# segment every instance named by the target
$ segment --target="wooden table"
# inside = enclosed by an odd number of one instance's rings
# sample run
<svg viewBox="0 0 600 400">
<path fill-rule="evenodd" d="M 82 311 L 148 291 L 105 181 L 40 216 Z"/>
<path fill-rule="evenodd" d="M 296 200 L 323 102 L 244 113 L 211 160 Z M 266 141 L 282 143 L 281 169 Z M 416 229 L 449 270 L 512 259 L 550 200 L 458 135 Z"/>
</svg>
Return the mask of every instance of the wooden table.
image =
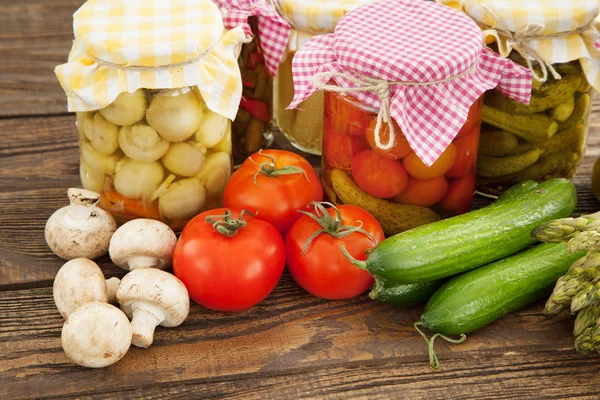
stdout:
<svg viewBox="0 0 600 400">
<path fill-rule="evenodd" d="M 573 350 L 572 318 L 565 315 L 550 321 L 542 316 L 542 302 L 515 313 L 471 335 L 463 345 L 449 345 L 440 341 L 436 346 L 442 365 L 437 373 L 429 368 L 426 345 L 411 325 L 419 318 L 422 307 L 400 310 L 383 307 L 363 296 L 349 301 L 324 301 L 306 293 L 285 273 L 276 289 L 267 299 L 249 311 L 231 314 L 209 311 L 193 304 L 188 320 L 178 329 L 157 328 L 154 345 L 148 350 L 132 348 L 123 360 L 107 369 L 91 370 L 71 364 L 61 349 L 60 334 L 63 320 L 53 304 L 51 282 L 63 262 L 52 254 L 44 242 L 44 223 L 53 211 L 67 203 L 66 188 L 79 185 L 77 140 L 73 116 L 66 112 L 65 97 L 53 73 L 54 66 L 65 61 L 72 42 L 71 16 L 82 0 L 3 0 L 0 4 L 0 214 L 0 399 L 35 398 L 223 398 L 404 398 L 599 398 L 600 357 L 582 357 Z M 578 213 L 600 210 L 590 188 L 591 165 L 600 152 L 600 103 L 596 101 L 587 154 L 576 180 L 579 198 Z M 108 276 L 124 274 L 105 257 L 99 261 Z M 476 199 L 475 207 L 486 203 L 486 199 Z"/>
</svg>

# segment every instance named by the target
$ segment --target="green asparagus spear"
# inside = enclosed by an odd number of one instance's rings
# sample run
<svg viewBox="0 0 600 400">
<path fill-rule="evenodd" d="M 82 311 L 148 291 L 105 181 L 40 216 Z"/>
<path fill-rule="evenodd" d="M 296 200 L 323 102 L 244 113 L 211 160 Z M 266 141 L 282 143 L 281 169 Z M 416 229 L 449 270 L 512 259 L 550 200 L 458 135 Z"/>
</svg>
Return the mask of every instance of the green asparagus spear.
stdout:
<svg viewBox="0 0 600 400">
<path fill-rule="evenodd" d="M 532 232 L 532 236 L 537 240 L 544 242 L 562 242 L 570 240 L 579 233 L 596 227 L 600 227 L 600 212 L 575 218 L 562 218 L 547 222 L 534 229 Z"/>
<path fill-rule="evenodd" d="M 596 303 L 600 302 L 600 282 L 589 282 L 581 286 L 581 290 L 574 296 L 571 302 L 571 313 L 574 314 L 584 308 Z"/>
<path fill-rule="evenodd" d="M 551 296 L 548 300 L 545 307 L 545 313 L 550 316 L 555 316 L 559 314 L 563 311 L 568 308 L 574 296 L 581 291 L 586 283 L 590 282 L 599 275 L 598 269 L 593 267 L 584 268 L 578 267 L 572 267 L 565 275 L 559 278 Z"/>
<path fill-rule="evenodd" d="M 575 342 L 575 348 L 578 352 L 583 354 L 587 354 L 591 353 L 595 351 L 596 347 L 593 342 L 592 339 L 598 327 L 594 325 L 593 326 L 586 328 L 582 334 L 576 337 Z"/>
<path fill-rule="evenodd" d="M 574 325 L 573 335 L 577 337 L 581 335 L 587 328 L 596 325 L 596 321 L 600 318 L 600 304 L 594 304 L 584 308 L 578 312 L 575 320 Z"/>
<path fill-rule="evenodd" d="M 577 233 L 574 237 L 569 240 L 567 245 L 567 249 L 569 252 L 573 252 L 584 249 L 587 250 L 600 250 L 600 228 L 596 227 L 597 228 L 592 228 L 582 232 Z"/>
</svg>

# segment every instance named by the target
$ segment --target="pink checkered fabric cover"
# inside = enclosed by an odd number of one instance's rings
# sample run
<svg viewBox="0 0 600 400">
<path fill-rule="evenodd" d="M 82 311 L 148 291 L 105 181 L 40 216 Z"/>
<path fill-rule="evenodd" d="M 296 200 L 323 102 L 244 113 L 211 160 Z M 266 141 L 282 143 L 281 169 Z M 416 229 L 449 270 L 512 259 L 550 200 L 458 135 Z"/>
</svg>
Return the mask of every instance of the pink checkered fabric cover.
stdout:
<svg viewBox="0 0 600 400">
<path fill-rule="evenodd" d="M 390 87 L 390 115 L 398 124 L 414 151 L 425 164 L 431 165 L 450 144 L 466 120 L 470 106 L 487 90 L 495 88 L 519 102 L 528 104 L 531 90 L 531 71 L 495 54 L 484 46 L 481 30 L 469 17 L 446 6 L 427 1 L 413 0 L 387 0 L 359 8 L 349 13 L 339 21 L 334 33 L 315 37 L 297 52 L 293 60 L 295 95 L 288 108 L 293 108 L 317 90 L 313 84 L 316 75 L 329 72 L 349 74 L 356 77 L 370 77 L 394 82 Z M 382 101 L 376 92 L 359 92 L 350 93 L 362 102 L 379 109 Z M 334 76 L 331 82 L 347 89 L 357 85 L 341 76 Z M 406 82 L 427 83 L 424 85 L 406 84 Z"/>
<path fill-rule="evenodd" d="M 266 68 L 270 75 L 274 76 L 280 63 L 284 56 L 288 40 L 291 30 L 289 23 L 278 14 L 269 4 L 266 0 L 213 0 L 216 5 L 222 9 L 226 10 L 226 14 L 223 18 L 224 25 L 228 29 L 232 29 L 237 26 L 242 26 L 249 37 L 253 34 L 247 22 L 249 16 L 257 16 L 258 20 L 258 33 L 265 62 Z"/>
</svg>

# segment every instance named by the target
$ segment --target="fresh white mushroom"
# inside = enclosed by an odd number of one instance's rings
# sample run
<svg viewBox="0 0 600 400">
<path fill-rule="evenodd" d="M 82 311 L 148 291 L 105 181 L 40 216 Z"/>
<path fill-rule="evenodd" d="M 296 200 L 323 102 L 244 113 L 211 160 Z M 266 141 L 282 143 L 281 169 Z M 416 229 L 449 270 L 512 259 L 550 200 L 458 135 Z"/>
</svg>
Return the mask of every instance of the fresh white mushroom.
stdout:
<svg viewBox="0 0 600 400">
<path fill-rule="evenodd" d="M 187 178 L 175 182 L 169 185 L 164 194 L 159 197 L 159 210 L 162 217 L 172 220 L 187 219 L 192 217 L 199 213 L 204 205 L 206 197 L 206 190 L 200 181 L 196 178 Z"/>
<path fill-rule="evenodd" d="M 186 142 L 173 143 L 162 159 L 163 164 L 167 169 L 175 174 L 182 176 L 189 177 L 193 176 L 199 173 L 204 163 L 205 157 L 206 149 L 202 144 L 190 141 Z"/>
<path fill-rule="evenodd" d="M 109 249 L 109 254 L 112 261 L 118 266 L 126 270 L 132 270 L 140 268 L 154 268 L 163 269 L 167 268 L 171 265 L 173 254 L 177 240 L 176 236 L 172 229 L 167 225 L 159 221 L 140 218 L 128 222 L 119 227 L 111 239 Z"/>
<path fill-rule="evenodd" d="M 155 95 L 150 104 L 146 113 L 146 119 L 149 125 L 153 127 L 160 135 L 162 138 L 171 142 L 177 142 L 185 140 L 191 137 L 196 131 L 203 117 L 203 109 L 202 105 L 193 92 L 188 88 L 163 90 Z"/>
<path fill-rule="evenodd" d="M 136 161 L 129 158 L 125 158 L 118 163 L 114 180 L 114 186 L 118 193 L 126 197 L 133 199 L 147 199 L 151 197 L 153 193 L 157 190 L 164 178 L 164 171 L 162 165 L 157 161 L 145 163 Z"/>
<path fill-rule="evenodd" d="M 127 317 L 119 308 L 103 302 L 93 301 L 84 304 L 77 308 L 69 317 L 62 329 L 61 340 L 63 349 L 68 357 L 75 363 L 82 366 L 92 368 L 99 368 L 108 366 L 117 362 L 127 353 L 132 341 L 132 326 Z"/>
<path fill-rule="evenodd" d="M 222 139 L 218 144 L 211 148 L 212 151 L 217 152 L 225 152 L 230 155 L 232 154 L 232 144 L 231 125 L 231 121 L 228 120 L 228 122 L 226 132 Z"/>
<path fill-rule="evenodd" d="M 230 155 L 225 152 L 217 152 L 208 155 L 202 169 L 197 177 L 206 189 L 207 195 L 211 196 L 223 190 L 227 181 L 231 175 L 232 167 L 232 163 Z"/>
<path fill-rule="evenodd" d="M 116 165 L 119 160 L 119 156 L 116 154 L 106 156 L 99 153 L 95 150 L 90 142 L 85 142 L 80 144 L 81 158 L 88 166 L 99 174 L 100 173 L 107 175 L 111 175 L 115 173 Z"/>
<path fill-rule="evenodd" d="M 56 276 L 53 285 L 53 295 L 55 304 L 62 316 L 67 319 L 72 312 L 81 305 L 91 301 L 110 302 L 115 299 L 116 291 L 120 281 L 118 278 L 105 279 L 101 269 L 95 262 L 85 258 L 79 258 L 68 261 L 61 267 Z"/>
<path fill-rule="evenodd" d="M 138 122 L 144 118 L 148 105 L 147 99 L 143 89 L 139 89 L 132 93 L 124 92 L 118 95 L 118 97 L 109 105 L 99 111 L 106 119 L 116 125 L 123 126 L 132 125 Z"/>
<path fill-rule="evenodd" d="M 223 116 L 210 110 L 206 109 L 203 115 L 202 120 L 195 134 L 194 139 L 198 142 L 202 143 L 206 148 L 211 148 L 217 145 L 223 138 L 227 131 L 229 124 L 229 120 Z"/>
<path fill-rule="evenodd" d="M 183 283 L 173 275 L 163 271 L 151 268 L 149 269 L 136 269 L 127 274 L 122 280 L 117 293 L 117 298 L 122 310 L 132 319 L 133 338 L 132 342 L 134 346 L 147 348 L 152 344 L 155 327 L 159 325 L 166 327 L 174 327 L 180 325 L 185 320 L 189 313 L 189 299 L 187 290 Z"/>
<path fill-rule="evenodd" d="M 79 136 L 79 141 L 85 141 L 87 138 L 85 130 L 89 123 L 86 121 L 92 121 L 95 114 L 94 112 L 76 112 L 76 125 L 78 130 Z"/>
<path fill-rule="evenodd" d="M 99 172 L 90 167 L 82 160 L 80 160 L 80 177 L 82 185 L 85 189 L 100 193 L 104 191 L 105 184 L 106 180 L 106 175 L 103 174 L 102 171 Z"/>
<path fill-rule="evenodd" d="M 90 141 L 93 148 L 99 153 L 105 156 L 113 154 L 119 148 L 118 137 L 119 127 L 105 119 L 100 113 L 96 113 L 92 119 L 86 119 L 83 121 L 86 138 Z"/>
<path fill-rule="evenodd" d="M 46 223 L 45 230 L 45 238 L 50 249 L 57 255 L 66 260 L 77 258 L 83 258 L 94 259 L 107 253 L 111 237 L 115 231 L 117 225 L 111 214 L 96 206 L 101 195 L 85 189 L 69 188 L 68 193 L 70 205 L 62 208 L 53 213 Z"/>
<path fill-rule="evenodd" d="M 118 136 L 119 146 L 127 156 L 136 161 L 143 162 L 150 162 L 158 160 L 166 153 L 171 143 L 165 140 L 157 133 L 155 129 L 143 122 L 131 126 L 125 126 L 120 129 Z"/>
</svg>

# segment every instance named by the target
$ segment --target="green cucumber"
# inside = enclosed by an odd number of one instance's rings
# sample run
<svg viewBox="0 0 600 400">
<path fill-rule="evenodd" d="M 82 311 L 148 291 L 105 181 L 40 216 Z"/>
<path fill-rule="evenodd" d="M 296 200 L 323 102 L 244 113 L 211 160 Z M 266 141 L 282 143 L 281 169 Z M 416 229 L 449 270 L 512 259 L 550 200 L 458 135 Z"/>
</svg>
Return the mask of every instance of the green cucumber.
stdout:
<svg viewBox="0 0 600 400">
<path fill-rule="evenodd" d="M 426 302 L 441 285 L 441 281 L 428 282 L 411 284 L 404 284 L 394 285 L 379 281 L 374 284 L 369 296 L 371 299 L 383 304 L 395 307 L 409 307 Z"/>
<path fill-rule="evenodd" d="M 476 268 L 513 254 L 535 242 L 530 233 L 532 229 L 549 220 L 566 217 L 574 211 L 576 203 L 576 191 L 574 185 L 566 179 L 559 178 L 546 181 L 533 188 L 481 209 L 447 219 L 421 226 L 393 236 L 383 241 L 370 252 L 366 261 L 351 260 L 355 265 L 368 271 L 375 279 L 395 284 L 402 284 L 434 281 Z"/>
<path fill-rule="evenodd" d="M 468 272 L 453 278 L 436 291 L 427 304 L 420 320 L 421 325 L 430 332 L 453 335 L 467 334 L 483 327 L 510 313 L 549 295 L 560 276 L 564 275 L 575 261 L 585 255 L 585 250 L 568 253 L 566 243 L 543 243 L 515 255 Z"/>
<path fill-rule="evenodd" d="M 538 182 L 532 180 L 528 180 L 516 184 L 511 187 L 502 193 L 492 204 L 495 205 L 503 204 L 503 203 L 511 201 L 520 195 L 533 189 L 539 185 Z"/>
</svg>

